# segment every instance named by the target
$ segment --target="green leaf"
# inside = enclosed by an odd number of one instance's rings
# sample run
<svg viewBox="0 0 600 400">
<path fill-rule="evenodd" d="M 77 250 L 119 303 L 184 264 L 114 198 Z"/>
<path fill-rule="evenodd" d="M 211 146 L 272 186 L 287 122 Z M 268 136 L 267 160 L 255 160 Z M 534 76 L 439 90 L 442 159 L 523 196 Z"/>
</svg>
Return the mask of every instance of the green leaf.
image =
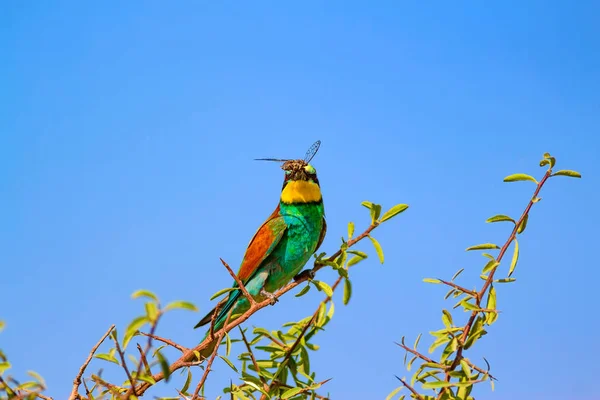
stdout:
<svg viewBox="0 0 600 400">
<path fill-rule="evenodd" d="M 300 297 L 304 295 L 309 291 L 311 287 L 310 284 L 308 284 L 302 288 L 300 292 L 295 295 L 295 297 Z"/>
<path fill-rule="evenodd" d="M 467 310 L 474 311 L 480 309 L 476 305 L 469 302 L 465 300 L 464 300 L 460 302 L 460 303 L 466 311 Z"/>
<path fill-rule="evenodd" d="M 226 356 L 229 357 L 231 349 L 231 339 L 228 332 L 225 334 L 226 340 Z"/>
<path fill-rule="evenodd" d="M 424 277 L 423 282 L 428 283 L 436 284 L 440 284 L 442 283 L 441 280 L 434 278 L 425 278 Z"/>
<path fill-rule="evenodd" d="M 397 204 L 384 213 L 379 222 L 383 222 L 390 219 L 399 214 L 405 211 L 409 206 L 406 204 Z"/>
<path fill-rule="evenodd" d="M 370 235 L 368 236 L 372 243 L 378 255 L 379 259 L 382 265 L 384 262 L 384 256 L 382 248 L 378 241 Z"/>
<path fill-rule="evenodd" d="M 437 347 L 438 347 L 450 341 L 451 340 L 450 337 L 446 336 L 444 336 L 435 340 L 431 345 L 429 349 L 428 348 L 429 353 L 433 353 Z"/>
<path fill-rule="evenodd" d="M 351 283 L 349 279 L 344 279 L 344 283 L 343 300 L 343 304 L 346 305 L 347 305 L 351 297 L 352 292 L 352 288 Z"/>
<path fill-rule="evenodd" d="M 507 221 L 515 223 L 514 219 L 511 218 L 511 217 L 504 215 L 499 214 L 497 215 L 496 215 L 487 219 L 486 222 L 487 223 L 493 223 L 498 222 Z"/>
<path fill-rule="evenodd" d="M 26 372 L 28 373 L 27 374 L 34 378 L 41 386 L 45 388 L 46 386 L 46 385 L 45 381 L 41 375 L 34 371 L 30 370 Z"/>
<path fill-rule="evenodd" d="M 485 274 L 491 271 L 496 268 L 499 264 L 496 260 L 490 260 L 484 267 L 482 271 L 483 274 Z"/>
<path fill-rule="evenodd" d="M 107 353 L 100 353 L 93 356 L 96 358 L 115 363 L 115 364 L 120 365 L 119 361 L 112 355 Z"/>
<path fill-rule="evenodd" d="M 296 395 L 302 391 L 304 389 L 300 387 L 295 387 L 297 388 L 292 388 L 287 390 L 282 394 L 281 399 L 283 400 L 288 399 Z"/>
<path fill-rule="evenodd" d="M 495 310 L 496 308 L 496 292 L 495 287 L 491 284 L 489 291 L 487 303 L 486 309 Z M 486 324 L 491 325 L 497 319 L 498 315 L 499 314 L 495 313 L 489 312 L 491 313 L 487 313 L 486 320 Z"/>
<path fill-rule="evenodd" d="M 372 222 L 374 224 L 376 222 L 380 215 L 381 211 L 381 205 L 377 204 L 372 204 L 370 211 Z"/>
<path fill-rule="evenodd" d="M 236 288 L 230 287 L 228 288 L 222 289 L 217 292 L 210 297 L 210 300 L 213 300 L 218 297 L 225 293 L 227 293 L 233 290 L 236 290 Z"/>
<path fill-rule="evenodd" d="M 0 374 L 1 374 L 8 369 L 10 369 L 12 367 L 11 363 L 7 361 L 2 361 L 4 362 L 0 362 Z"/>
<path fill-rule="evenodd" d="M 509 278 L 511 276 L 515 269 L 518 261 L 519 255 L 519 245 L 517 240 L 515 237 L 514 243 L 514 247 L 513 254 L 508 274 Z"/>
<path fill-rule="evenodd" d="M 533 202 L 531 203 L 536 203 L 540 201 L 541 201 L 542 198 L 540 197 L 536 197 L 531 200 Z"/>
<path fill-rule="evenodd" d="M 198 311 L 198 309 L 193 303 L 185 301 L 174 301 L 169 304 L 165 307 L 165 311 L 167 311 L 173 309 L 184 309 L 196 312 Z"/>
<path fill-rule="evenodd" d="M 330 307 L 328 313 L 327 312 L 327 317 L 331 320 L 333 316 L 334 312 L 334 304 L 332 300 L 330 303 Z"/>
<path fill-rule="evenodd" d="M 420 339 L 422 335 L 423 334 L 419 334 L 416 339 L 413 347 L 415 351 L 416 349 L 417 351 L 417 347 L 419 343 Z"/>
<path fill-rule="evenodd" d="M 360 203 L 362 204 L 360 205 L 362 205 L 370 210 L 372 208 L 373 204 L 373 203 L 368 201 L 364 201 Z"/>
<path fill-rule="evenodd" d="M 399 386 L 390 393 L 388 395 L 385 400 L 390 400 L 403 389 L 403 386 Z"/>
<path fill-rule="evenodd" d="M 141 297 L 145 297 L 150 299 L 158 303 L 159 301 L 158 297 L 153 293 L 151 291 L 145 290 L 139 290 L 134 292 L 131 296 L 134 300 Z"/>
<path fill-rule="evenodd" d="M 324 282 L 323 281 L 313 280 L 312 282 L 315 284 L 318 289 L 323 291 L 328 297 L 332 297 L 333 295 L 333 291 L 331 287 L 331 286 Z"/>
<path fill-rule="evenodd" d="M 511 283 L 516 281 L 516 279 L 514 278 L 503 278 L 499 279 L 495 279 L 494 282 L 497 283 Z"/>
<path fill-rule="evenodd" d="M 464 268 L 461 269 L 455 273 L 453 277 L 452 276 L 451 281 L 454 281 L 464 270 Z"/>
<path fill-rule="evenodd" d="M 445 326 L 449 329 L 451 328 L 453 323 L 452 316 L 450 312 L 444 309 L 443 311 L 442 309 L 442 321 Z"/>
<path fill-rule="evenodd" d="M 355 230 L 355 226 L 353 222 L 349 222 L 348 225 L 348 240 L 350 240 L 351 239 L 353 235 Z"/>
<path fill-rule="evenodd" d="M 141 380 L 148 383 L 152 385 L 156 384 L 156 382 L 152 376 L 151 375 L 141 374 L 136 378 L 139 380 Z M 182 391 L 183 393 L 183 390 Z"/>
<path fill-rule="evenodd" d="M 353 257 L 347 262 L 347 266 L 349 267 L 354 265 L 360 262 L 366 258 L 368 257 L 357 256 L 359 255 Z"/>
<path fill-rule="evenodd" d="M 462 358 L 460 361 L 460 364 L 463 371 L 468 380 L 471 376 L 471 369 L 466 360 L 467 359 Z"/>
<path fill-rule="evenodd" d="M 123 341 L 123 350 L 126 348 L 129 342 L 136 332 L 144 325 L 149 322 L 150 322 L 145 314 L 144 316 L 140 316 L 134 319 L 128 326 L 125 333 Z"/>
<path fill-rule="evenodd" d="M 410 371 L 412 367 L 412 365 L 417 358 L 417 356 L 415 356 L 411 358 L 406 366 L 407 371 Z"/>
<path fill-rule="evenodd" d="M 168 382 L 170 378 L 171 373 L 167 359 L 164 356 L 160 351 L 156 351 L 155 355 L 158 360 L 165 379 L 165 382 Z"/>
<path fill-rule="evenodd" d="M 431 381 L 429 382 L 424 382 L 422 385 L 423 389 L 436 389 L 441 388 L 450 387 L 454 385 L 455 384 L 451 382 L 439 381 Z"/>
<path fill-rule="evenodd" d="M 523 219 L 523 220 L 519 226 L 517 230 L 517 233 L 520 234 L 524 231 L 527 225 L 528 219 L 529 214 L 526 214 Z"/>
<path fill-rule="evenodd" d="M 232 369 L 236 372 L 238 372 L 238 370 L 234 365 L 227 357 L 224 357 L 220 355 L 218 356 Z"/>
<path fill-rule="evenodd" d="M 520 173 L 516 173 L 518 174 L 513 174 L 508 176 L 504 178 L 504 182 L 527 181 L 531 181 L 537 183 L 538 183 L 536 179 L 529 175 Z"/>
<path fill-rule="evenodd" d="M 580 173 L 572 170 L 560 170 L 552 174 L 552 176 L 565 176 L 577 178 L 581 178 L 582 177 Z"/>
<path fill-rule="evenodd" d="M 149 321 L 155 321 L 158 315 L 158 309 L 156 303 L 150 302 L 146 302 L 145 305 L 146 315 Z"/>
<path fill-rule="evenodd" d="M 466 251 L 479 250 L 485 250 L 496 249 L 500 249 L 500 247 L 498 245 L 490 243 L 483 243 L 485 244 L 481 244 L 473 246 L 467 248 Z"/>
</svg>

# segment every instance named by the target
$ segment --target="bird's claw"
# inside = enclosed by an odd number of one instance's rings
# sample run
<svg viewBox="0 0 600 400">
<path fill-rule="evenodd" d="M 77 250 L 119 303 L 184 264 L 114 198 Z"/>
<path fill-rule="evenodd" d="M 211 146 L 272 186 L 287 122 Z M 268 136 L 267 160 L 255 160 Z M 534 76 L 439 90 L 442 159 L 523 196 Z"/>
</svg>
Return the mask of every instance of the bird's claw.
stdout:
<svg viewBox="0 0 600 400">
<path fill-rule="evenodd" d="M 275 294 L 269 292 L 264 289 L 261 289 L 260 294 L 269 299 L 270 301 L 270 305 L 276 305 L 274 304 L 280 300 L 274 295 Z"/>
<path fill-rule="evenodd" d="M 310 280 L 314 279 L 315 275 L 315 272 L 311 269 L 307 269 L 302 271 L 294 277 L 294 281 L 297 282 L 301 282 L 306 280 Z"/>
</svg>

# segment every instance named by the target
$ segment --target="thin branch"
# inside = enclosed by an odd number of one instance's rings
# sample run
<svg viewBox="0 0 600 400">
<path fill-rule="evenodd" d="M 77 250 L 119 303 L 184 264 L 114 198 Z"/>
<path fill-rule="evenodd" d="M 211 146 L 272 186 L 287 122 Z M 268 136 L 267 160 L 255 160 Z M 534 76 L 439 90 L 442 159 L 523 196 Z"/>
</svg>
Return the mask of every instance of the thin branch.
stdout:
<svg viewBox="0 0 600 400">
<path fill-rule="evenodd" d="M 445 367 L 442 365 L 430 358 L 417 351 L 412 349 L 405 345 L 404 344 L 395 342 L 395 344 L 399 346 L 408 352 L 427 362 L 436 364 L 440 365 L 441 369 Z"/>
<path fill-rule="evenodd" d="M 477 366 L 467 359 L 463 358 L 472 369 L 474 369 L 479 372 L 490 377 L 491 380 L 497 380 L 494 376 L 489 373 L 489 370 L 487 371 Z"/>
<path fill-rule="evenodd" d="M 147 359 L 143 352 L 143 350 L 140 344 L 138 342 L 137 344 L 137 348 L 140 355 L 141 360 L 146 370 L 146 374 L 150 375 L 151 373 L 151 369 L 147 361 Z"/>
<path fill-rule="evenodd" d="M 269 390 L 269 386 L 266 381 L 264 377 L 260 374 L 261 370 L 258 364 L 251 347 L 246 337 L 243 329 L 239 326 L 238 327 L 242 337 L 242 339 L 250 355 L 253 364 L 256 370 L 257 374 L 259 378 L 263 384 L 263 388 L 267 391 Z"/>
<path fill-rule="evenodd" d="M 138 332 L 143 336 L 150 337 L 154 339 L 169 345 L 175 348 L 181 352 L 185 352 L 190 350 L 189 349 L 172 341 L 172 340 L 157 336 L 152 334 L 142 332 Z"/>
<path fill-rule="evenodd" d="M 103 379 L 96 375 L 92 374 L 91 379 L 98 384 L 105 387 L 114 394 L 119 395 L 121 392 L 122 388 L 118 386 L 105 381 Z"/>
<path fill-rule="evenodd" d="M 218 339 L 206 366 L 202 377 L 196 388 L 194 393 L 191 400 L 196 400 L 200 391 L 204 384 L 211 370 L 212 365 L 216 357 L 223 338 L 227 332 L 222 329 L 218 337 Z M 232 311 L 230 311 L 224 324 L 227 325 L 232 314 Z"/>
<path fill-rule="evenodd" d="M 122 364 L 122 366 L 130 383 L 131 383 L 131 387 L 133 391 L 133 393 L 137 398 L 137 394 L 135 390 L 135 383 L 130 373 L 129 369 L 125 360 L 124 354 L 117 339 L 118 338 L 113 337 L 115 344 L 118 355 L 119 354 Z M 136 376 L 139 375 L 139 371 L 141 371 L 141 365 Z M 141 360 L 140 363 L 141 364 Z"/>
<path fill-rule="evenodd" d="M 251 305 L 255 305 L 256 303 L 255 299 L 250 295 L 242 281 L 240 279 L 234 272 L 228 264 L 221 258 L 220 259 L 220 260 L 225 267 L 236 282 L 238 286 L 244 295 Z"/>
<path fill-rule="evenodd" d="M 439 280 L 439 281 L 458 290 L 477 298 L 478 294 L 477 292 L 467 289 L 463 287 L 452 282 L 447 281 L 440 279 Z"/>
<path fill-rule="evenodd" d="M 76 377 L 73 382 L 73 387 L 70 395 L 68 400 L 75 400 L 79 397 L 78 390 L 80 385 L 82 381 L 82 377 L 94 354 L 99 347 L 112 331 L 115 327 L 114 323 L 92 349 L 84 363 L 80 368 L 78 373 Z"/>
<path fill-rule="evenodd" d="M 396 376 L 396 377 L 407 389 L 411 391 L 411 392 L 416 398 L 420 400 L 424 400 L 424 398 L 410 385 L 403 379 Z"/>
<path fill-rule="evenodd" d="M 53 398 L 48 396 L 46 396 L 38 392 L 34 391 L 24 388 L 23 388 L 19 390 L 21 390 L 29 394 L 29 395 L 33 395 L 40 399 L 45 400 L 53 400 Z"/>
<path fill-rule="evenodd" d="M 134 380 L 129 382 L 131 382 L 131 388 L 127 392 L 125 396 L 128 400 L 131 394 L 139 395 L 142 396 L 143 392 L 140 393 L 136 388 L 137 379 L 140 375 L 142 370 L 143 363 L 143 359 L 146 358 L 152 346 L 152 342 L 154 334 L 157 328 L 158 322 L 162 314 L 159 307 L 159 311 L 151 325 L 150 331 L 148 335 L 144 335 L 148 337 L 148 340 L 143 352 L 140 353 L 140 358 Z"/>
</svg>

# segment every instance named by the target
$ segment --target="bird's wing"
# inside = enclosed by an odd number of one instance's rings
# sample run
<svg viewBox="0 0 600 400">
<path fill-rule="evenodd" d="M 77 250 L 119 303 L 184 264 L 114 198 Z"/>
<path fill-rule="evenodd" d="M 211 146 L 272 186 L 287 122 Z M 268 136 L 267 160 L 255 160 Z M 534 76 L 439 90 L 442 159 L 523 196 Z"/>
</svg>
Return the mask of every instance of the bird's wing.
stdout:
<svg viewBox="0 0 600 400">
<path fill-rule="evenodd" d="M 315 252 L 319 249 L 325 237 L 327 228 L 325 217 L 323 217 L 323 223 L 319 239 L 317 245 L 315 249 Z"/>
<path fill-rule="evenodd" d="M 280 213 L 279 204 L 276 209 L 257 231 L 248 246 L 238 273 L 240 280 L 245 284 L 266 258 L 270 255 L 282 238 L 287 228 L 286 223 Z"/>
</svg>

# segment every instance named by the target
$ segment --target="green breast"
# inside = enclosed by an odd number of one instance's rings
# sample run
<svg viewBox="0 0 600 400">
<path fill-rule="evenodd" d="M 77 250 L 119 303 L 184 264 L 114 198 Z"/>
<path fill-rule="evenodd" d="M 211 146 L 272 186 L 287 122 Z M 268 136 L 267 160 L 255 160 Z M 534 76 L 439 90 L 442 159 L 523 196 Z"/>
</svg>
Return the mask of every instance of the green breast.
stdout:
<svg viewBox="0 0 600 400">
<path fill-rule="evenodd" d="M 265 286 L 267 291 L 272 291 L 284 285 L 300 272 L 315 251 L 323 228 L 324 207 L 322 202 L 316 203 L 306 203 L 280 204 L 280 212 L 286 223 L 287 228 L 284 236 L 268 261 L 270 273 Z"/>
</svg>

